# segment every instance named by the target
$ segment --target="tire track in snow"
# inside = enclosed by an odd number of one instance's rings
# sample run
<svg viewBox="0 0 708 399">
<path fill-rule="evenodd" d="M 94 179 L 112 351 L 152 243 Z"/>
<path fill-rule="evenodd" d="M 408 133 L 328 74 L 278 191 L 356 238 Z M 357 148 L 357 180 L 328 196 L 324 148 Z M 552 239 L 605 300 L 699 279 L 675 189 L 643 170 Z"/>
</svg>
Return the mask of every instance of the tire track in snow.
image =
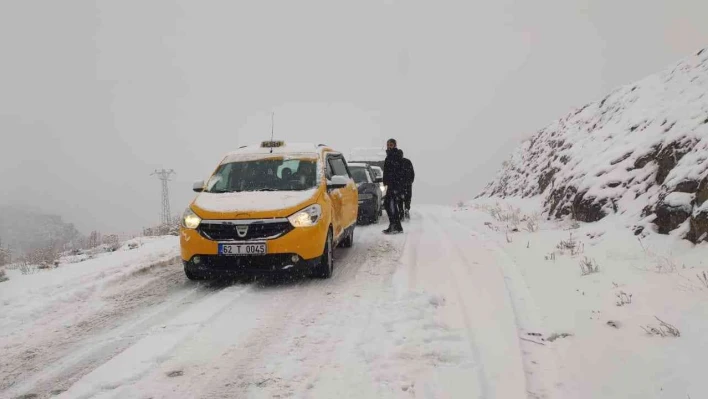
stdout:
<svg viewBox="0 0 708 399">
<path fill-rule="evenodd" d="M 154 274 L 139 273 L 124 279 L 118 284 L 112 284 L 108 291 L 116 293 L 105 295 L 107 305 L 76 323 L 66 326 L 70 329 L 64 335 L 52 338 L 43 344 L 45 356 L 35 359 L 37 366 L 33 368 L 36 373 L 13 385 L 6 393 L 11 394 L 33 394 L 39 397 L 46 397 L 52 392 L 60 392 L 69 388 L 75 382 L 126 349 L 146 335 L 148 330 L 156 324 L 175 315 L 192 302 L 201 300 L 225 288 L 223 284 L 200 285 L 196 287 L 185 281 L 180 264 L 171 264 L 159 269 L 154 270 Z M 134 289 L 125 288 L 139 285 Z M 144 284 L 140 284 L 141 280 L 146 280 Z"/>
<path fill-rule="evenodd" d="M 229 285 L 221 288 L 217 291 L 203 296 L 182 310 L 173 303 L 168 304 L 166 314 L 161 315 L 157 323 L 150 321 L 145 325 L 135 327 L 136 334 L 128 337 L 127 344 L 111 357 L 93 369 L 70 387 L 68 391 L 58 398 L 89 398 L 97 395 L 120 394 L 119 388 L 123 385 L 136 381 L 151 371 L 156 365 L 166 360 L 173 349 L 208 326 L 231 306 L 252 290 L 252 286 Z"/>
<path fill-rule="evenodd" d="M 288 381 L 278 376 L 277 370 L 267 370 L 273 364 L 265 361 L 271 348 L 283 343 L 293 343 L 296 348 L 305 348 L 309 330 L 325 317 L 336 297 L 343 295 L 342 291 L 348 291 L 352 283 L 357 284 L 355 276 L 359 273 L 367 258 L 373 225 L 366 229 L 356 228 L 363 233 L 353 247 L 345 250 L 339 248 L 335 253 L 335 268 L 332 278 L 328 280 L 314 280 L 300 288 L 305 291 L 297 290 L 286 292 L 284 300 L 291 305 L 277 312 L 270 318 L 274 322 L 264 323 L 268 332 L 264 337 L 260 329 L 256 329 L 243 346 L 249 348 L 245 356 L 239 348 L 234 349 L 222 362 L 237 365 L 235 370 L 226 368 L 216 377 L 212 379 L 216 388 L 210 391 L 209 397 L 228 397 L 232 395 L 250 396 L 254 390 L 274 392 L 274 396 L 289 396 L 298 390 L 302 391 L 317 378 L 307 373 L 298 377 L 295 381 Z M 327 359 L 334 354 L 333 348 L 338 339 L 330 334 L 316 337 L 317 349 L 307 355 L 307 362 L 319 369 L 328 363 Z M 223 384 L 224 380 L 233 379 L 234 374 L 237 380 L 231 383 Z"/>
<path fill-rule="evenodd" d="M 421 391 L 429 396 L 436 397 L 468 391 L 450 389 L 444 382 L 468 378 L 468 360 L 458 348 L 465 348 L 464 339 L 460 339 L 457 333 L 434 322 L 437 305 L 426 293 L 409 293 L 397 299 L 393 281 L 395 272 L 402 266 L 399 261 L 405 241 L 405 236 L 384 236 L 372 229 L 371 235 L 360 243 L 366 248 L 366 257 L 359 262 L 358 271 L 341 289 L 326 298 L 326 312 L 319 306 L 310 307 L 293 319 L 281 341 L 260 353 L 257 362 L 249 365 L 250 369 L 255 370 L 248 383 L 242 384 L 237 390 L 214 392 L 216 398 L 226 396 L 228 392 L 246 397 L 414 397 Z"/>
<path fill-rule="evenodd" d="M 453 258 L 451 263 L 450 259 L 445 259 L 440 264 L 444 265 L 451 284 L 454 288 L 458 303 L 462 310 L 461 314 L 467 335 L 467 341 L 474 356 L 480 363 L 477 369 L 477 380 L 480 385 L 480 396 L 483 398 L 489 398 L 490 388 L 483 358 L 469 316 L 469 311 L 457 282 L 457 278 L 451 269 L 451 264 L 455 262 Z M 445 234 L 443 230 L 429 214 L 423 216 L 425 224 L 432 227 L 434 231 L 438 232 L 438 238 L 442 238 Z M 451 255 L 451 246 L 444 244 L 441 253 Z M 425 231 L 431 231 L 429 228 Z"/>
<path fill-rule="evenodd" d="M 256 283 L 249 293 L 174 348 L 169 358 L 155 365 L 151 371 L 118 390 L 115 395 L 131 396 L 150 391 L 154 397 L 171 397 L 166 392 L 175 392 L 192 397 L 231 397 L 245 394 L 252 386 L 288 391 L 288 387 L 279 385 L 282 381 L 275 375 L 268 373 L 261 361 L 265 353 L 282 342 L 292 338 L 292 334 L 302 325 L 306 327 L 315 323 L 327 309 L 325 305 L 344 286 L 348 285 L 361 267 L 367 251 L 366 246 L 356 242 L 354 247 L 347 249 L 339 248 L 335 251 L 336 263 L 332 279 L 320 280 L 307 277 L 281 282 L 266 280 Z M 207 339 L 211 345 L 206 352 L 191 354 Z M 178 379 L 171 379 L 165 375 L 178 368 L 185 375 Z M 231 328 L 233 317 L 238 317 L 239 325 L 231 334 L 222 332 Z M 157 390 L 157 386 L 165 388 Z"/>
<path fill-rule="evenodd" d="M 462 223 L 453 217 L 448 218 L 458 227 L 469 233 L 482 239 L 484 248 L 496 254 L 502 261 L 499 269 L 503 276 L 506 289 L 513 308 L 519 335 L 519 344 L 521 348 L 524 360 L 524 366 L 527 376 L 527 383 L 529 395 L 535 398 L 559 398 L 556 356 L 551 348 L 539 348 L 537 344 L 522 340 L 520 336 L 526 332 L 533 332 L 546 331 L 542 327 L 542 323 L 539 310 L 532 297 L 528 286 L 516 263 L 487 233 L 475 229 Z M 538 365 L 543 365 L 544 369 L 540 371 Z"/>
<path fill-rule="evenodd" d="M 453 287 L 459 309 L 459 315 L 448 315 L 449 320 L 460 317 L 466 328 L 471 349 L 479 360 L 482 368 L 478 369 L 478 377 L 481 385 L 483 397 L 526 397 L 526 380 L 514 311 L 507 294 L 503 277 L 496 267 L 494 258 L 490 258 L 486 251 L 476 251 L 480 245 L 470 240 L 468 234 L 455 234 L 456 227 L 449 221 L 438 217 L 438 210 L 447 209 L 442 207 L 424 207 L 422 211 L 424 236 L 422 240 L 435 247 L 431 249 L 438 255 L 436 266 L 445 270 L 449 276 L 447 283 Z M 442 281 L 433 282 L 429 276 L 428 281 L 420 280 L 422 285 L 445 292 L 444 289 Z M 460 284 L 465 284 L 464 290 Z"/>
<path fill-rule="evenodd" d="M 405 293 L 417 286 L 418 272 L 418 260 L 421 243 L 422 232 L 420 226 L 421 222 L 420 220 L 421 216 L 419 212 L 415 211 L 411 211 L 411 219 L 405 230 L 405 242 L 403 246 L 403 253 L 400 262 L 405 266 L 396 273 L 395 281 L 396 279 L 397 294 L 399 298 Z"/>
</svg>

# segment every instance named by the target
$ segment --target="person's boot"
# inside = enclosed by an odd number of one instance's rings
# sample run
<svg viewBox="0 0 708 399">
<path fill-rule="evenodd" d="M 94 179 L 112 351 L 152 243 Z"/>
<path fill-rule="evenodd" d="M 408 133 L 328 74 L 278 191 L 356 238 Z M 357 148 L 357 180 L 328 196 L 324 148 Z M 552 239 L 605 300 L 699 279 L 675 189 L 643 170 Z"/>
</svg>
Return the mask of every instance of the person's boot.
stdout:
<svg viewBox="0 0 708 399">
<path fill-rule="evenodd" d="M 398 233 L 403 233 L 403 228 L 400 221 L 396 223 L 395 232 Z"/>
<path fill-rule="evenodd" d="M 388 228 L 384 230 L 383 231 L 384 234 L 392 234 L 394 231 L 394 224 L 392 223 L 390 223 Z"/>
</svg>

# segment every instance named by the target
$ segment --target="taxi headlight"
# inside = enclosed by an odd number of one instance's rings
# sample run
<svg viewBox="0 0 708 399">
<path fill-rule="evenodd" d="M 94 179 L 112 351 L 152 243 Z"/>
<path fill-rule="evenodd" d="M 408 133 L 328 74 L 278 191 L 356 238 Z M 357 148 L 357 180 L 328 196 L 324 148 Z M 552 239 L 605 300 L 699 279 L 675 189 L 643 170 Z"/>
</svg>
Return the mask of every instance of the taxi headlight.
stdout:
<svg viewBox="0 0 708 399">
<path fill-rule="evenodd" d="M 314 226 L 319 221 L 321 214 L 321 208 L 319 204 L 314 204 L 288 217 L 289 222 L 295 227 L 307 227 Z"/>
<path fill-rule="evenodd" d="M 202 219 L 197 215 L 189 208 L 187 208 L 184 213 L 182 217 L 182 226 L 188 229 L 196 229 L 199 225 Z"/>
</svg>

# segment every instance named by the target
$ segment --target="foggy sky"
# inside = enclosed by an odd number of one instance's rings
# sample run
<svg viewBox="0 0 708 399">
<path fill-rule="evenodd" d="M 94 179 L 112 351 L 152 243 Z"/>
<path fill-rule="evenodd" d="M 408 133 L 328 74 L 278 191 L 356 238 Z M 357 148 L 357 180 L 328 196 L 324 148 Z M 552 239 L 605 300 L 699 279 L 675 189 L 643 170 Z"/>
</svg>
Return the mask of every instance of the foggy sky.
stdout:
<svg viewBox="0 0 708 399">
<path fill-rule="evenodd" d="M 477 195 L 519 141 L 575 107 L 602 97 L 606 92 L 660 70 L 708 44 L 708 2 L 681 0 L 404 1 L 278 1 L 128 1 L 68 2 L 23 0 L 0 2 L 0 149 L 0 203 L 27 204 L 60 214 L 84 232 L 97 228 L 107 233 L 137 230 L 160 221 L 160 184 L 150 173 L 157 168 L 173 168 L 177 174 L 170 184 L 172 212 L 179 215 L 193 197 L 191 182 L 206 177 L 227 150 L 269 138 L 271 110 L 276 112 L 275 137 L 289 141 L 326 143 L 346 152 L 357 146 L 381 146 L 393 136 L 417 168 L 414 203 L 451 203 Z"/>
</svg>

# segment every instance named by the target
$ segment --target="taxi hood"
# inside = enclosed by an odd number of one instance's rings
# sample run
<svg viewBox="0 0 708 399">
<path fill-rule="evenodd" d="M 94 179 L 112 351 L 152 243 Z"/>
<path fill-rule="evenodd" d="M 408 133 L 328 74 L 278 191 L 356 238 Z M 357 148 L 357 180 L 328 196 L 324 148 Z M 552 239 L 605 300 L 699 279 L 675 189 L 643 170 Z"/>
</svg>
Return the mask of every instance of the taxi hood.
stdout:
<svg viewBox="0 0 708 399">
<path fill-rule="evenodd" d="M 308 190 L 298 191 L 252 191 L 221 193 L 214 193 L 202 192 L 195 198 L 190 207 L 201 219 L 249 219 L 272 218 L 282 218 L 287 217 L 315 202 L 319 194 L 319 188 L 313 188 Z"/>
</svg>

